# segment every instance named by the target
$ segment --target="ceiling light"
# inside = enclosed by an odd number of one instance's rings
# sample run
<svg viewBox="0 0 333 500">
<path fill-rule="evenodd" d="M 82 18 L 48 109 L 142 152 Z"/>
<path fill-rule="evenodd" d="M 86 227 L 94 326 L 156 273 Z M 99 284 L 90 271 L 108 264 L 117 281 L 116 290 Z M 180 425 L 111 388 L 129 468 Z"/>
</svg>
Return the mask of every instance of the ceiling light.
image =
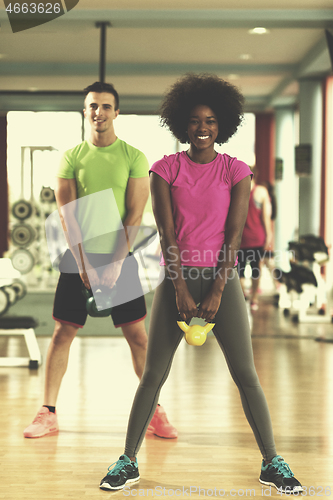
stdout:
<svg viewBox="0 0 333 500">
<path fill-rule="evenodd" d="M 238 57 L 243 60 L 248 60 L 252 58 L 253 57 L 249 54 L 242 54 Z"/>
<path fill-rule="evenodd" d="M 267 28 L 261 27 L 256 27 L 253 29 L 249 30 L 249 33 L 252 34 L 256 34 L 260 35 L 269 33 L 269 30 L 265 29 Z"/>
</svg>

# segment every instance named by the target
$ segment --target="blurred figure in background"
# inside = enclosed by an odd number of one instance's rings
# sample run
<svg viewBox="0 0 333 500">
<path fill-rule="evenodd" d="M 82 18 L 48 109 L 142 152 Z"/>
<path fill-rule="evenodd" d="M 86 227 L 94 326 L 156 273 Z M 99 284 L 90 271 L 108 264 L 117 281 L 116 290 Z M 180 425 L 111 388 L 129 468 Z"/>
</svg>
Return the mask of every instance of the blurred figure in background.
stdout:
<svg viewBox="0 0 333 500">
<path fill-rule="evenodd" d="M 274 287 L 274 293 L 273 297 L 274 305 L 278 306 L 279 300 L 279 281 L 275 277 L 275 265 L 273 245 L 273 241 L 270 249 L 265 251 L 262 263 L 266 266 L 270 273 Z M 270 218 L 271 220 L 271 224 L 272 234 L 274 234 L 274 222 L 276 218 L 277 214 L 277 204 L 274 185 L 268 181 L 264 181 L 262 184 L 267 190 L 270 198 L 271 208 L 271 214 Z"/>
<path fill-rule="evenodd" d="M 238 270 L 243 291 L 245 296 L 245 268 L 247 263 L 250 263 L 252 274 L 252 284 L 250 294 L 250 303 L 252 312 L 258 310 L 258 292 L 260 273 L 260 262 L 264 256 L 265 251 L 271 252 L 272 241 L 273 237 L 271 216 L 272 212 L 272 207 L 270 197 L 268 191 L 264 186 L 256 184 L 256 175 L 255 168 L 253 168 L 253 177 L 251 181 L 251 189 L 247 219 L 244 227 L 240 249 L 238 253 Z"/>
</svg>

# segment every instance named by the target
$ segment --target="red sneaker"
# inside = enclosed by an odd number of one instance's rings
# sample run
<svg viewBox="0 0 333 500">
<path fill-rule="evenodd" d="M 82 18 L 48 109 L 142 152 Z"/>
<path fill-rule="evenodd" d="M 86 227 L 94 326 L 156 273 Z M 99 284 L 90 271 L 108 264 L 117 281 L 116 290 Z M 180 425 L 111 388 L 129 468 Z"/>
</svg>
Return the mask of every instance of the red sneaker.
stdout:
<svg viewBox="0 0 333 500">
<path fill-rule="evenodd" d="M 48 407 L 42 407 L 38 412 L 35 418 L 32 423 L 24 430 L 23 434 L 25 438 L 35 438 L 56 434 L 59 430 L 57 419 L 57 415 L 49 411 Z"/>
<path fill-rule="evenodd" d="M 165 411 L 162 406 L 158 405 L 153 416 L 151 421 L 148 427 L 147 431 L 151 432 L 159 437 L 167 438 L 171 439 L 173 438 L 177 438 L 178 434 L 176 428 L 172 426 L 169 422 Z"/>
</svg>

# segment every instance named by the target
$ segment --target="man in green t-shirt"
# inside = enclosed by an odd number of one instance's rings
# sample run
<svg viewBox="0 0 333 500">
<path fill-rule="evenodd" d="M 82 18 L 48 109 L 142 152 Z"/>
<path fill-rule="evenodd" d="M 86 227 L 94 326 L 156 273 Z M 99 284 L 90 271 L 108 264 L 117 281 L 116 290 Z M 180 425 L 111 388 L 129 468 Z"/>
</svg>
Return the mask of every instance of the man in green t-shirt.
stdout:
<svg viewBox="0 0 333 500">
<path fill-rule="evenodd" d="M 53 314 L 55 327 L 51 343 L 47 354 L 44 403 L 33 422 L 23 431 L 26 438 L 36 438 L 55 433 L 59 431 L 55 407 L 62 379 L 66 371 L 70 347 L 78 331 L 85 324 L 87 313 L 82 287 L 94 289 L 100 286 L 125 290 L 129 283 L 131 289 L 141 290 L 136 260 L 129 253 L 133 239 L 133 228 L 140 226 L 143 213 L 149 194 L 148 162 L 144 154 L 116 137 L 113 123 L 119 113 L 119 95 L 111 84 L 96 82 L 85 89 L 85 104 L 84 115 L 91 127 L 90 138 L 64 154 L 57 177 L 56 198 L 60 217 L 69 247 L 59 266 L 61 272 L 55 296 Z M 116 327 L 120 327 L 130 347 L 135 371 L 140 379 L 142 375 L 146 358 L 147 336 L 144 321 L 146 309 L 143 293 L 136 293 L 134 299 L 122 302 L 112 308 L 111 317 Z M 148 429 L 160 437 L 177 438 L 177 431 L 168 421 L 164 410 L 159 404 Z"/>
</svg>

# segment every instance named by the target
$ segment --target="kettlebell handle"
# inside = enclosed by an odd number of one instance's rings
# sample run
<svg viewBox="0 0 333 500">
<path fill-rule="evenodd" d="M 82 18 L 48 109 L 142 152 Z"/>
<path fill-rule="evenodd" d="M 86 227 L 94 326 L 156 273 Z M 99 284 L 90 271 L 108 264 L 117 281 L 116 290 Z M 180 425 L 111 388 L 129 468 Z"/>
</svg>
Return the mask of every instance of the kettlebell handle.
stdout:
<svg viewBox="0 0 333 500">
<path fill-rule="evenodd" d="M 116 292 L 116 285 L 111 289 L 105 285 L 99 285 L 98 287 L 94 288 L 94 292 L 99 292 L 108 297 L 112 299 Z M 89 298 L 94 296 L 91 288 L 87 288 L 82 282 L 82 292 L 85 297 Z"/>
<path fill-rule="evenodd" d="M 193 317 L 189 320 L 183 320 L 180 315 L 180 313 L 178 310 L 178 318 L 177 323 L 179 322 L 183 322 L 187 324 L 188 326 L 190 322 L 191 322 L 193 318 L 196 318 L 194 317 Z M 215 321 L 215 317 L 210 321 L 213 322 Z M 203 318 L 199 318 L 197 319 L 201 319 Z"/>
</svg>

